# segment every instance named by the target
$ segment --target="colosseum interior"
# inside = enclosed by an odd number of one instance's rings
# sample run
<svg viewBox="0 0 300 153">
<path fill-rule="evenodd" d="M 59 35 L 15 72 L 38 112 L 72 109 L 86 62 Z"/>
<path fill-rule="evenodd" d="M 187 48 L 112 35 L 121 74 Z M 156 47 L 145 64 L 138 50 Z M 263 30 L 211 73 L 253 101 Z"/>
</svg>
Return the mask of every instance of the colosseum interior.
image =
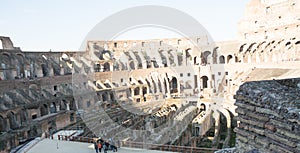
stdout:
<svg viewBox="0 0 300 153">
<path fill-rule="evenodd" d="M 246 150 L 256 149 L 267 152 L 300 152 L 300 130 L 299 97 L 291 95 L 299 95 L 299 81 L 291 78 L 300 78 L 300 0 L 251 0 L 247 5 L 243 18 L 238 24 L 238 36 L 236 40 L 211 43 L 203 36 L 188 38 L 173 38 L 146 40 L 102 41 L 88 41 L 86 51 L 68 52 L 38 52 L 22 51 L 20 47 L 15 47 L 9 37 L 1 36 L 2 48 L 0 52 L 0 152 L 7 152 L 37 137 L 46 137 L 62 129 L 82 128 L 84 132 L 82 136 L 114 138 L 124 141 L 142 142 L 185 146 L 219 148 L 227 148 L 234 147 L 242 152 Z M 265 105 L 278 106 L 287 108 L 287 112 L 278 112 Z M 294 104 L 285 105 L 283 96 L 288 96 L 288 101 L 294 101 Z M 266 103 L 261 97 L 272 98 L 274 92 L 272 103 Z M 285 115 L 295 111 L 294 115 Z M 268 97 L 265 92 L 269 93 Z"/>
</svg>

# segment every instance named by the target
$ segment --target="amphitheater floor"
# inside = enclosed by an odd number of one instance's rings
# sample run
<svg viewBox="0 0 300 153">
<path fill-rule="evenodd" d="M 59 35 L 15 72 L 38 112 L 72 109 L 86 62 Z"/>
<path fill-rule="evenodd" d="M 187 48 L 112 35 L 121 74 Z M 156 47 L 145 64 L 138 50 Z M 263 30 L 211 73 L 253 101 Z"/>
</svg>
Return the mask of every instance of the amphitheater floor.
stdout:
<svg viewBox="0 0 300 153">
<path fill-rule="evenodd" d="M 95 151 L 93 147 L 93 144 L 89 143 L 84 143 L 67 141 L 63 141 L 47 139 L 44 139 L 36 144 L 36 145 L 29 150 L 28 153 L 95 153 Z M 172 152 L 158 151 L 148 150 L 129 148 L 119 148 L 118 153 L 170 153 Z M 112 151 L 108 151 L 108 153 L 112 153 Z"/>
</svg>

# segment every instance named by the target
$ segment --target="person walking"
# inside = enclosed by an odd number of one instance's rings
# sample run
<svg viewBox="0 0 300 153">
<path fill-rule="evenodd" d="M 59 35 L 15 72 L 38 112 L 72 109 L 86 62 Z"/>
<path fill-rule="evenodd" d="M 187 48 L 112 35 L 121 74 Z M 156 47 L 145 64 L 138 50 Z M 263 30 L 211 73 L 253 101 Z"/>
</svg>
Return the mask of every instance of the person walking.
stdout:
<svg viewBox="0 0 300 153">
<path fill-rule="evenodd" d="M 104 153 L 107 153 L 108 146 L 107 148 L 105 141 L 103 144 L 103 149 Z"/>
<path fill-rule="evenodd" d="M 100 153 L 102 149 L 102 145 L 100 141 L 98 144 L 98 149 Z"/>
<path fill-rule="evenodd" d="M 97 141 L 94 141 L 94 146 L 96 153 L 98 153 L 98 146 Z"/>
</svg>

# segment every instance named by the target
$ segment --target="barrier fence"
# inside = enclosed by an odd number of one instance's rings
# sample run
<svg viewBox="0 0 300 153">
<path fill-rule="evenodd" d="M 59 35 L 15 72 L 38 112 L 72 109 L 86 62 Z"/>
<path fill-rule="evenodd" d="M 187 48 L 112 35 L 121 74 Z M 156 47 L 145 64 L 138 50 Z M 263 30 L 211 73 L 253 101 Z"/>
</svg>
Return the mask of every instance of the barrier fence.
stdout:
<svg viewBox="0 0 300 153">
<path fill-rule="evenodd" d="M 156 150 L 163 151 L 179 152 L 184 153 L 213 153 L 213 152 L 218 150 L 219 149 L 213 148 L 202 148 L 196 147 L 180 146 L 172 145 L 156 144 L 152 144 L 139 142 L 125 141 L 121 141 L 120 143 L 121 147 L 137 148 L 142 149 Z M 89 143 L 93 143 L 97 138 L 84 137 L 78 136 L 72 136 L 58 135 L 58 140 L 72 141 Z M 52 138 L 53 140 L 53 137 L 49 137 Z"/>
</svg>

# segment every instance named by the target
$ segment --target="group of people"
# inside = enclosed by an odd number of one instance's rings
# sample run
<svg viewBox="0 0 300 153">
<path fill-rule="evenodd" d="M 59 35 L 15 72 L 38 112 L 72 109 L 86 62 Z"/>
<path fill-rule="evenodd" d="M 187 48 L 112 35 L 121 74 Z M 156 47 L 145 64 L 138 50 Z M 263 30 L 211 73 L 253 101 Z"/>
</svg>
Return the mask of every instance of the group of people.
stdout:
<svg viewBox="0 0 300 153">
<path fill-rule="evenodd" d="M 94 146 L 96 153 L 98 153 L 102 151 L 103 148 L 104 153 L 107 153 L 108 150 L 112 150 L 113 152 L 117 152 L 118 148 L 117 150 L 117 146 L 112 143 L 112 140 L 110 143 L 106 141 L 101 140 L 103 139 L 99 139 L 96 141 L 94 141 Z"/>
</svg>

